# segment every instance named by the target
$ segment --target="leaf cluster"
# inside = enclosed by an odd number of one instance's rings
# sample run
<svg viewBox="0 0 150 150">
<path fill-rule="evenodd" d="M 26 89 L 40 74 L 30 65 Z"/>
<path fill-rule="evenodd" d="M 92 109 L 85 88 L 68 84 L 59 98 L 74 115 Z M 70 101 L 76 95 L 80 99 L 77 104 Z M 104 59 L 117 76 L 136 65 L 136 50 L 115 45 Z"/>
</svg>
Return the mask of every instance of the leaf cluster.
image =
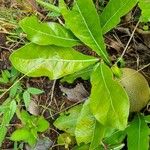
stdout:
<svg viewBox="0 0 150 150">
<path fill-rule="evenodd" d="M 37 132 L 42 132 L 46 131 L 49 127 L 49 125 L 48 121 L 45 120 L 44 117 L 40 116 L 37 117 L 32 115 L 29 115 L 26 111 L 22 110 L 23 111 L 16 113 L 20 116 L 18 116 L 20 119 L 22 123 L 22 127 L 14 131 L 11 136 L 10 139 L 14 141 L 22 141 L 26 142 L 30 145 L 33 146 L 35 145 L 38 138 L 38 136 Z"/>
<path fill-rule="evenodd" d="M 138 0 L 110 0 L 99 16 L 92 0 L 75 0 L 71 8 L 66 6 L 65 2 L 61 0 L 58 8 L 49 6 L 55 11 L 62 15 L 66 24 L 53 22 L 44 23 L 39 21 L 36 16 L 27 17 L 20 21 L 20 26 L 27 35 L 27 39 L 31 42 L 11 53 L 10 60 L 13 66 L 22 73 L 28 76 L 34 77 L 45 76 L 49 77 L 51 80 L 63 78 L 62 81 L 67 81 L 71 83 L 75 78 L 80 77 L 84 79 L 89 79 L 92 85 L 91 94 L 88 100 L 83 104 L 81 104 L 69 110 L 67 114 L 63 114 L 56 120 L 54 124 L 57 128 L 66 132 L 75 137 L 78 145 L 82 147 L 87 147 L 92 150 L 102 147 L 101 142 L 103 141 L 107 141 L 106 137 L 111 137 L 113 140 L 113 134 L 116 129 L 119 133 L 114 138 L 115 142 L 109 141 L 111 146 L 115 146 L 121 148 L 125 145 L 120 144 L 124 138 L 124 132 L 127 128 L 129 112 L 129 99 L 127 94 L 115 76 L 117 74 L 119 78 L 121 74 L 114 73 L 114 69 L 111 69 L 112 65 L 106 47 L 104 40 L 103 35 L 114 28 L 120 22 L 120 18 L 127 13 L 137 4 Z M 140 115 L 133 121 L 127 131 L 129 141 L 132 141 L 132 132 L 130 129 L 135 126 L 140 130 L 144 125 L 145 131 L 140 141 L 135 142 L 133 146 L 138 149 L 142 146 L 142 150 L 146 150 L 148 142 L 146 139 L 144 143 L 147 145 L 144 147 L 141 141 L 145 136 L 147 140 L 147 125 Z M 24 140 L 32 145 L 34 143 L 37 136 L 38 128 L 32 132 L 32 140 L 29 139 L 29 131 L 24 128 L 16 131 L 12 136 L 14 140 Z M 86 45 L 99 56 L 97 57 L 85 55 L 79 52 L 73 48 L 78 45 Z M 29 103 L 30 95 L 34 92 L 28 89 L 23 95 L 26 107 L 28 107 Z M 32 122 L 24 122 L 22 118 L 22 123 L 24 123 L 32 130 L 33 128 L 32 119 L 28 119 Z M 18 132 L 22 133 L 22 139 L 18 139 Z M 38 118 L 33 119 L 38 127 Z M 128 148 L 132 150 L 130 142 L 128 143 Z M 140 131 L 138 135 L 142 135 Z M 87 146 L 81 144 L 83 143 Z"/>
</svg>

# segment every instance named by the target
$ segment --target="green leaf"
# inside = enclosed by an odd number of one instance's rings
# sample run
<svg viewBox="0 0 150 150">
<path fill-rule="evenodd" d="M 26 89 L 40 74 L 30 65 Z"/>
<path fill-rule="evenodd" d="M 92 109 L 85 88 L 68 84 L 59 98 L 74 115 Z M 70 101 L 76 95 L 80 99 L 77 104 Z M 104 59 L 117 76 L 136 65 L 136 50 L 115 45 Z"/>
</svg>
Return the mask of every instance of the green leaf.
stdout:
<svg viewBox="0 0 150 150">
<path fill-rule="evenodd" d="M 21 88 L 20 82 L 16 83 L 10 90 L 9 95 L 11 98 L 14 98 L 16 95 L 19 88 Z"/>
<path fill-rule="evenodd" d="M 4 139 L 5 139 L 5 138 L 7 131 L 7 127 L 3 125 L 0 125 L 0 148 L 2 144 Z"/>
<path fill-rule="evenodd" d="M 28 139 L 31 135 L 30 131 L 28 130 L 30 129 L 22 128 L 20 129 L 18 129 L 13 132 L 10 139 L 13 141 L 23 141 Z"/>
<path fill-rule="evenodd" d="M 141 14 L 140 21 L 143 22 L 150 22 L 150 1 L 148 0 L 139 0 L 139 6 L 142 12 Z"/>
<path fill-rule="evenodd" d="M 33 147 L 34 147 L 38 139 L 38 135 L 36 129 L 33 129 L 32 127 L 31 132 L 31 133 L 28 139 L 27 140 L 27 144 L 28 142 L 30 146 Z"/>
<path fill-rule="evenodd" d="M 149 148 L 149 129 L 145 121 L 143 116 L 139 114 L 137 114 L 134 119 L 131 123 L 129 127 L 127 129 L 127 133 L 128 137 L 127 138 L 128 146 L 128 150 L 148 150 Z"/>
<path fill-rule="evenodd" d="M 44 93 L 44 91 L 37 88 L 30 87 L 26 90 L 31 94 L 36 95 Z"/>
<path fill-rule="evenodd" d="M 9 138 L 13 141 L 22 141 L 26 142 L 31 146 L 35 145 L 35 144 L 37 140 L 38 134 L 37 136 L 37 131 L 32 129 L 31 128 L 31 132 L 28 128 L 21 128 L 19 129 L 18 129 L 12 133 L 11 137 Z"/>
<path fill-rule="evenodd" d="M 89 150 L 89 145 L 83 145 L 81 146 L 77 146 L 73 147 L 73 149 L 71 150 Z"/>
<path fill-rule="evenodd" d="M 26 109 L 28 109 L 31 99 L 30 93 L 27 91 L 26 90 L 23 94 L 23 100 L 25 104 Z"/>
<path fill-rule="evenodd" d="M 60 115 L 56 120 L 54 123 L 54 126 L 60 130 L 62 130 L 68 133 L 73 136 L 74 136 L 75 132 L 75 129 L 78 116 L 79 117 L 81 109 L 82 109 L 82 105 L 78 105 L 74 107 L 68 110 L 68 111 L 61 114 Z"/>
<path fill-rule="evenodd" d="M 61 79 L 61 82 L 64 82 L 73 83 L 75 79 L 80 78 L 84 79 L 82 80 L 86 80 L 90 79 L 91 74 L 93 70 L 94 65 L 92 65 L 84 69 L 74 73 L 75 74 L 71 74 L 66 76 Z"/>
<path fill-rule="evenodd" d="M 91 142 L 92 143 L 90 147 L 91 150 L 96 148 L 100 144 L 100 140 L 101 141 L 104 134 L 105 129 L 104 128 L 100 123 L 96 121 L 95 117 L 93 115 L 90 111 L 89 102 L 89 100 L 87 100 L 84 104 L 82 109 L 80 115 L 77 120 L 75 132 L 75 135 L 78 145 L 83 142 L 83 143 L 87 144 Z"/>
<path fill-rule="evenodd" d="M 90 146 L 89 144 L 87 145 L 82 145 L 73 147 L 73 149 L 71 150 L 89 150 Z M 104 150 L 103 147 L 99 146 L 98 148 L 92 149 L 95 150 Z"/>
<path fill-rule="evenodd" d="M 116 25 L 120 22 L 120 18 L 126 14 L 137 4 L 138 0 L 110 0 L 107 5 L 104 9 L 100 16 L 101 25 L 103 34 L 107 33 L 110 30 L 115 27 L 116 27 Z"/>
<path fill-rule="evenodd" d="M 71 134 L 64 133 L 62 135 L 61 133 L 58 137 L 57 143 L 60 145 L 64 145 L 66 150 L 67 149 L 69 148 L 69 144 L 70 146 L 73 142 L 73 137 L 69 135 Z"/>
<path fill-rule="evenodd" d="M 95 124 L 93 133 L 91 141 L 90 148 L 89 150 L 93 150 L 94 148 L 94 150 L 98 149 L 99 150 L 99 146 L 101 143 L 102 139 L 104 136 L 106 127 L 105 127 L 102 125 L 97 121 L 95 121 Z"/>
<path fill-rule="evenodd" d="M 146 115 L 148 116 L 144 116 L 145 122 L 150 123 L 150 115 Z"/>
<path fill-rule="evenodd" d="M 14 115 L 17 107 L 16 102 L 13 100 L 6 105 L 8 106 L 7 109 L 3 109 L 5 110 L 3 113 L 2 121 L 0 125 L 0 148 L 1 146 L 1 145 L 4 139 L 7 132 L 7 127 L 9 124 L 9 123 Z M 4 106 L 2 105 L 2 107 L 6 107 Z"/>
<path fill-rule="evenodd" d="M 4 83 L 5 84 L 9 82 L 10 74 L 8 70 L 4 70 L 3 72 L 2 70 L 1 76 L 2 74 L 2 78 L 0 78 L 0 83 Z"/>
<path fill-rule="evenodd" d="M 46 131 L 49 127 L 49 123 L 44 117 L 40 116 L 37 121 L 36 123 L 37 125 L 37 130 L 38 132 L 42 132 Z"/>
<path fill-rule="evenodd" d="M 43 7 L 48 9 L 48 10 L 58 13 L 60 16 L 60 11 L 58 7 L 57 7 L 52 4 L 45 2 L 41 0 L 36 0 L 36 2 L 43 6 Z"/>
<path fill-rule="evenodd" d="M 48 76 L 51 80 L 60 78 L 66 75 L 71 74 L 87 67 L 92 64 L 93 64 L 98 61 L 98 59 L 93 57 L 84 55 L 78 52 L 71 48 L 65 48 L 54 46 L 39 46 L 32 43 L 30 43 L 11 54 L 10 59 L 13 66 L 21 72 L 28 75 L 28 76 L 35 77 L 44 76 Z"/>
<path fill-rule="evenodd" d="M 75 0 L 73 9 L 72 10 L 68 10 L 65 5 L 63 1 L 64 0 L 60 1 L 60 8 L 64 18 L 67 26 L 75 35 L 77 37 L 94 51 L 99 55 L 108 63 L 110 63 L 106 49 L 104 42 L 104 40 L 102 34 L 101 27 L 98 14 L 97 13 L 94 5 L 92 1 L 93 0 Z"/>
<path fill-rule="evenodd" d="M 106 126 L 111 127 L 122 130 L 126 128 L 128 116 L 129 114 L 129 100 L 127 95 L 124 89 L 119 83 L 118 81 L 113 78 L 112 70 L 106 65 L 103 63 L 101 63 L 96 66 L 91 76 L 91 80 L 92 86 L 90 98 L 90 106 L 91 110 L 95 117 L 102 125 Z"/>
<path fill-rule="evenodd" d="M 31 117 L 27 111 L 23 110 L 22 111 L 17 113 L 17 117 L 21 120 L 22 124 L 26 125 L 27 123 L 31 121 Z"/>
<path fill-rule="evenodd" d="M 10 101 L 7 105 L 8 105 L 8 110 L 5 111 L 7 112 L 4 112 L 3 116 L 3 120 L 2 124 L 8 125 L 10 121 L 13 117 L 16 111 L 17 105 L 15 101 L 16 100 L 14 100 Z"/>
<path fill-rule="evenodd" d="M 79 42 L 77 38 L 68 30 L 64 27 L 57 23 L 52 22 L 48 23 L 43 23 L 39 22 L 37 18 L 34 16 L 30 16 L 32 17 L 27 17 L 20 21 L 20 23 L 19 23 L 24 32 L 27 33 L 27 37 L 30 41 L 39 45 L 51 45 L 53 44 L 59 46 L 67 47 L 71 47 L 76 45 L 80 43 Z"/>
<path fill-rule="evenodd" d="M 107 145 L 114 145 L 119 144 L 125 139 L 126 135 L 126 131 L 120 131 L 116 130 L 118 131 L 114 131 L 111 135 L 106 137 L 105 139 L 104 137 L 103 143 L 105 143 Z"/>
</svg>

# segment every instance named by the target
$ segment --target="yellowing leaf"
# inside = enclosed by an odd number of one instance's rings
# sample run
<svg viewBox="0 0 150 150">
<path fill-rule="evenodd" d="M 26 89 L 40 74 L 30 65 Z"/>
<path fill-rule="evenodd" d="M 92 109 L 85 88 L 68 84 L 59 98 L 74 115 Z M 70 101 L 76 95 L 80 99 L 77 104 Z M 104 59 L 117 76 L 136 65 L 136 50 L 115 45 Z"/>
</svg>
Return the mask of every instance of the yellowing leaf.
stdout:
<svg viewBox="0 0 150 150">
<path fill-rule="evenodd" d="M 59 24 L 54 22 L 47 23 L 43 23 L 39 22 L 37 18 L 34 16 L 30 16 L 32 17 L 27 17 L 20 21 L 20 23 L 19 23 L 24 32 L 27 33 L 27 37 L 30 41 L 39 45 L 51 45 L 53 44 L 59 46 L 67 47 L 71 47 L 76 45 L 79 44 L 79 40 L 71 33 L 72 32 L 66 29 L 66 28 Z"/>
<path fill-rule="evenodd" d="M 87 100 L 84 104 L 82 109 L 80 115 L 77 120 L 75 132 L 76 139 L 78 144 L 82 143 L 82 142 L 86 144 L 91 143 L 90 148 L 90 150 L 94 149 L 98 147 L 104 135 L 105 131 L 105 127 L 104 127 L 98 122 L 97 121 L 93 115 L 90 111 L 89 102 L 89 100 Z"/>
<path fill-rule="evenodd" d="M 113 75 L 111 70 L 108 66 L 103 63 L 96 65 L 95 69 L 92 74 L 91 78 L 92 88 L 90 98 L 90 104 L 91 110 L 94 115 L 99 122 L 105 126 L 113 127 L 114 128 L 123 130 L 126 126 L 129 113 L 129 102 L 128 97 L 125 91 L 121 85 L 114 79 L 113 80 Z"/>
<path fill-rule="evenodd" d="M 31 43 L 30 43 L 11 54 L 10 59 L 11 62 L 16 69 L 25 74 L 32 77 L 47 76 L 51 79 L 57 79 L 63 77 L 63 76 L 71 74 L 87 67 L 92 64 L 93 64 L 98 61 L 98 59 L 93 57 L 84 55 L 78 52 L 71 48 L 65 48 L 54 46 L 41 46 Z"/>
<path fill-rule="evenodd" d="M 79 117 L 81 109 L 82 109 L 82 105 L 77 105 L 79 106 L 76 106 L 63 113 L 61 113 L 59 117 L 58 117 L 54 123 L 54 126 L 60 130 L 62 130 L 68 133 L 73 136 L 74 136 L 75 132 L 75 129 L 78 116 Z"/>
<path fill-rule="evenodd" d="M 63 1 L 64 0 L 60 1 L 60 8 L 64 18 L 67 26 L 75 35 L 77 37 L 94 51 L 99 55 L 108 63 L 110 63 L 106 50 L 100 24 L 99 17 L 97 13 L 94 5 L 92 1 L 93 0 L 75 0 L 73 9 L 72 10 L 68 10 L 65 5 Z"/>
</svg>

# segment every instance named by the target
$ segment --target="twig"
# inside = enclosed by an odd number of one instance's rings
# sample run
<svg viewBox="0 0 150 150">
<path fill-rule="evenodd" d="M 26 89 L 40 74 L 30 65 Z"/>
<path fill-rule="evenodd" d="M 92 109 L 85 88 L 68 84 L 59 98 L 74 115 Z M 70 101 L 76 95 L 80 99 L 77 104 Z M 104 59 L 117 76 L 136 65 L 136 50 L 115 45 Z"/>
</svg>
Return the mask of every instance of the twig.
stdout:
<svg viewBox="0 0 150 150">
<path fill-rule="evenodd" d="M 51 104 L 53 99 L 55 86 L 56 84 L 56 80 L 54 80 L 51 90 L 51 95 L 49 104 L 46 106 L 48 108 Z M 42 112 L 43 115 L 46 110 L 45 108 Z M 46 103 L 47 103 L 47 102 L 46 101 Z"/>
<path fill-rule="evenodd" d="M 130 37 L 130 39 L 129 39 L 127 44 L 126 47 L 125 47 L 123 52 L 116 63 L 115 62 L 115 66 L 124 56 L 126 52 L 131 41 L 138 26 L 140 22 L 141 21 L 138 21 Z"/>
</svg>

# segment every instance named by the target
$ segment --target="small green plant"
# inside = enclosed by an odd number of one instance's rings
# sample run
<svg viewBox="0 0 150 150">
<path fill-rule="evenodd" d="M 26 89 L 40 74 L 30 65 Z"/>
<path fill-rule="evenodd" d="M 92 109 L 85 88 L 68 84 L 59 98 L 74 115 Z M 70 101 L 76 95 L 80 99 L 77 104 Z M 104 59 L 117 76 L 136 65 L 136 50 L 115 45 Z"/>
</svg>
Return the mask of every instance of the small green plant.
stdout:
<svg viewBox="0 0 150 150">
<path fill-rule="evenodd" d="M 129 108 L 130 107 L 129 98 L 125 90 L 120 83 L 118 79 L 120 76 L 120 71 L 114 72 L 114 67 L 111 62 L 105 46 L 103 35 L 115 27 L 120 22 L 120 18 L 128 12 L 137 4 L 138 0 L 110 0 L 99 16 L 92 1 L 93 0 L 75 0 L 72 7 L 68 8 L 63 0 L 59 0 L 59 8 L 54 9 L 60 13 L 61 13 L 65 20 L 65 24 L 59 24 L 54 22 L 44 23 L 39 22 L 35 16 L 25 18 L 19 22 L 20 26 L 27 35 L 27 39 L 32 41 L 11 54 L 10 60 L 14 67 L 21 72 L 28 76 L 35 77 L 44 76 L 48 76 L 50 80 L 59 79 L 63 77 L 69 79 L 79 77 L 90 79 L 91 85 L 92 85 L 91 94 L 88 100 L 83 104 L 77 106 L 62 114 L 54 123 L 57 128 L 66 132 L 75 137 L 79 147 L 85 147 L 90 150 L 97 149 L 103 149 L 103 145 L 107 144 L 110 148 L 116 148 L 120 149 L 125 145 L 121 143 L 124 139 L 126 134 L 128 135 L 128 149 L 147 150 L 149 144 L 148 139 L 149 134 L 147 130 L 148 126 L 143 116 L 139 114 L 136 117 L 132 122 L 128 124 Z M 83 45 L 83 44 L 91 48 L 95 52 L 97 53 L 98 57 L 88 56 L 76 51 L 73 47 L 77 45 Z M 136 130 L 139 135 L 132 138 L 132 128 L 136 126 Z M 28 99 L 29 95 L 28 90 L 24 95 L 25 99 Z M 133 142 L 133 146 L 131 143 L 134 139 L 137 142 Z M 111 143 L 110 138 L 115 140 Z M 145 129 L 143 133 L 141 129 Z M 28 107 L 28 102 L 25 106 Z M 25 140 L 30 143 L 26 138 Z"/>
<path fill-rule="evenodd" d="M 22 125 L 21 123 L 21 128 L 18 129 L 13 132 L 10 138 L 11 140 L 16 141 L 22 141 L 27 142 L 30 146 L 34 146 L 35 145 L 38 138 L 38 134 L 36 133 L 41 132 L 42 132 L 46 131 L 49 127 L 49 125 L 48 121 L 45 120 L 44 117 L 40 116 L 36 116 L 30 115 L 25 111 L 23 110 L 19 113 L 18 111 L 18 118 L 20 118 Z"/>
<path fill-rule="evenodd" d="M 1 103 L 0 107 L 0 147 L 6 135 L 11 120 L 17 111 L 17 108 L 20 108 L 21 103 L 24 102 L 26 108 L 27 110 L 30 103 L 31 97 L 31 95 L 35 95 L 43 93 L 43 91 L 37 88 L 29 87 L 26 89 L 23 88 L 21 82 L 18 81 L 18 78 L 20 74 L 16 69 L 12 68 L 9 70 L 5 70 L 1 72 L 0 79 L 0 84 L 7 86 L 7 85 L 11 85 L 15 83 L 15 85 L 10 88 L 7 99 L 6 98 L 3 103 L 1 100 L 2 105 Z M 35 130 L 35 134 L 37 134 L 37 132 L 43 132 L 44 131 L 40 131 L 40 125 L 44 125 L 47 124 L 42 122 L 45 122 L 43 117 L 33 117 L 35 116 L 28 117 L 31 116 L 24 111 L 21 112 L 21 117 L 25 124 L 25 118 L 27 123 L 28 121 L 31 122 L 26 125 L 28 126 L 29 124 L 35 125 L 33 126 L 37 126 L 33 129 L 38 128 L 36 133 L 36 131 Z M 37 137 L 36 136 L 36 140 L 34 137 L 32 142 L 32 137 L 29 141 L 29 143 L 34 142 L 36 141 Z M 1 93 L 6 92 L 7 89 L 3 89 L 3 87 L 0 91 Z M 14 132 L 13 136 L 20 131 L 16 130 L 18 131 Z M 23 127 L 22 132 L 25 130 Z M 35 121 L 35 123 L 33 124 L 32 123 Z M 41 124 L 38 122 L 41 121 Z M 30 131 L 29 129 L 28 132 Z M 20 137 L 20 132 L 19 135 Z M 24 134 L 26 133 L 21 133 Z M 26 118 L 25 117 L 26 114 Z"/>
<path fill-rule="evenodd" d="M 28 109 L 29 106 L 31 101 L 31 95 L 35 95 L 42 94 L 44 91 L 37 88 L 30 87 L 26 89 L 23 93 L 23 100 L 26 108 Z"/>
</svg>

